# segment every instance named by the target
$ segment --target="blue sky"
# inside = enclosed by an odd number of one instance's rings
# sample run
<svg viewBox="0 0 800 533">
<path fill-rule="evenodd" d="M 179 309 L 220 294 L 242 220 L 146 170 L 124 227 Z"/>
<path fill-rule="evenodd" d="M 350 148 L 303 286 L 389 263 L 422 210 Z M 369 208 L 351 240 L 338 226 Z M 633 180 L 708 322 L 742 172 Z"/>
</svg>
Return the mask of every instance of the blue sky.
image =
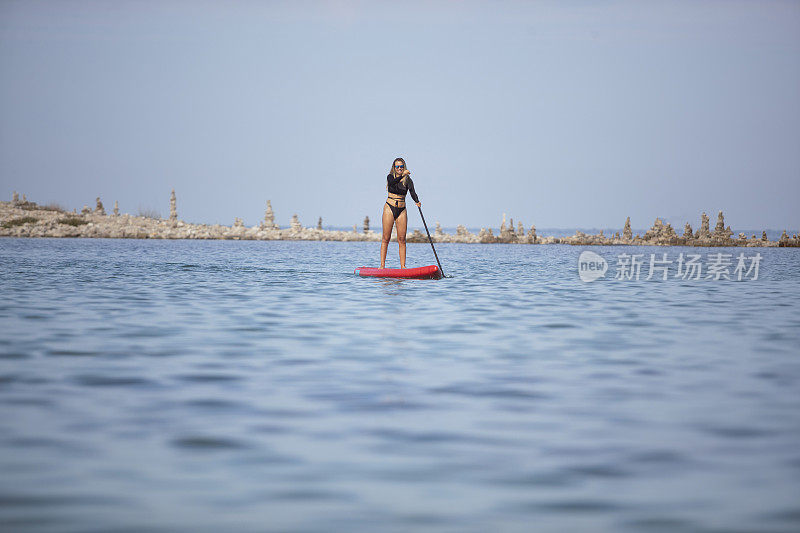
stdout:
<svg viewBox="0 0 800 533">
<path fill-rule="evenodd" d="M 176 188 L 180 218 L 195 222 L 231 224 L 237 215 L 250 225 L 260 221 L 269 198 L 283 226 L 295 211 L 306 226 L 322 216 L 326 225 L 350 226 L 368 216 L 377 222 L 385 196 L 385 175 L 394 156 L 406 157 L 428 220 L 446 225 L 498 226 L 502 213 L 538 227 L 621 227 L 627 215 L 636 227 L 648 227 L 656 216 L 697 227 L 701 210 L 713 217 L 722 208 L 733 229 L 800 228 L 800 21 L 800 2 L 671 2 L 147 2 L 1 1 L 0 11 L 0 195 L 9 200 L 14 189 L 39 202 L 55 201 L 77 209 L 100 196 L 109 209 L 116 199 L 125 213 L 148 207 L 168 215 L 169 191 Z M 411 227 L 421 224 L 412 212 Z"/>
</svg>

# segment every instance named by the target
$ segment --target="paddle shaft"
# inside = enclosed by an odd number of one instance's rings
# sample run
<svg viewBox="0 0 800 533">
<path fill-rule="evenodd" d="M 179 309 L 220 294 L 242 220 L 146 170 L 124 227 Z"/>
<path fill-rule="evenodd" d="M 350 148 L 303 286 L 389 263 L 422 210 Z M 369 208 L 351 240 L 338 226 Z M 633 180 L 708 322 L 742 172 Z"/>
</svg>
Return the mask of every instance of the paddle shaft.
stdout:
<svg viewBox="0 0 800 533">
<path fill-rule="evenodd" d="M 444 278 L 444 274 L 437 254 L 434 246 L 423 214 L 419 205 L 418 204 L 418 208 L 430 243 L 438 265 L 441 274 Z"/>
</svg>

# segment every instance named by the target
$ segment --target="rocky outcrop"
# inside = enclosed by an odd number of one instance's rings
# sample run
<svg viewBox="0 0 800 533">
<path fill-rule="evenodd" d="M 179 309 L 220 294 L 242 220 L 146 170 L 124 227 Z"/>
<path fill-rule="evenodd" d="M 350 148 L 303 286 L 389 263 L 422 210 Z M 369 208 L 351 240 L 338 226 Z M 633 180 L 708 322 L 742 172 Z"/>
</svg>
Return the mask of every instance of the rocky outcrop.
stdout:
<svg viewBox="0 0 800 533">
<path fill-rule="evenodd" d="M 797 234 L 793 234 L 790 238 L 785 229 L 784 229 L 778 241 L 778 246 L 783 247 L 800 247 L 800 238 Z"/>
<path fill-rule="evenodd" d="M 296 214 L 292 218 L 290 228 L 281 230 L 275 223 L 271 203 L 267 201 L 267 210 L 264 221 L 258 226 L 246 227 L 241 218 L 236 217 L 232 226 L 194 224 L 172 219 L 167 220 L 119 213 L 117 202 L 113 216 L 84 207 L 81 214 L 68 212 L 57 206 L 41 206 L 12 196 L 12 202 L 0 202 L 0 236 L 25 237 L 98 237 L 121 238 L 194 239 L 318 240 L 351 241 L 380 241 L 381 235 L 370 230 L 366 219 L 364 231 L 359 232 L 356 224 L 351 231 L 323 230 L 321 216 L 315 228 L 303 228 Z M 764 231 L 759 239 L 754 234 L 750 239 L 740 233 L 734 240 L 730 226 L 726 226 L 721 212 L 714 233 L 708 232 L 708 217 L 702 214 L 700 230 L 693 236 L 691 227 L 687 222 L 682 236 L 678 236 L 671 225 L 658 218 L 643 236 L 632 236 L 630 217 L 626 221 L 621 238 L 619 231 L 609 238 L 601 231 L 595 235 L 578 231 L 571 237 L 538 236 L 533 224 L 525 235 L 521 221 L 515 228 L 510 224 L 501 225 L 500 235 L 495 235 L 493 228 L 483 228 L 475 235 L 463 225 L 457 226 L 455 235 L 446 233 L 437 221 L 433 238 L 436 242 L 481 243 L 561 244 L 582 245 L 658 245 L 767 247 L 776 246 L 800 246 L 800 241 L 797 236 L 784 231 L 778 241 L 769 241 Z M 427 242 L 429 236 L 417 229 L 407 236 L 407 242 Z"/>
<path fill-rule="evenodd" d="M 177 222 L 178 219 L 177 208 L 175 191 L 173 188 L 170 195 L 170 210 L 169 221 Z"/>
<path fill-rule="evenodd" d="M 294 232 L 300 232 L 302 229 L 302 227 L 297 214 L 295 213 L 292 217 L 290 224 L 291 231 Z M 354 227 L 354 232 L 355 230 L 355 225 Z"/>
<path fill-rule="evenodd" d="M 119 216 L 119 210 L 118 201 L 115 201 L 113 211 L 114 216 Z"/>
<path fill-rule="evenodd" d="M 275 224 L 275 218 L 273 209 L 271 205 L 271 201 L 267 199 L 267 205 L 265 213 L 264 221 L 262 224 L 262 228 L 268 230 L 276 230 L 280 228 Z"/>
<path fill-rule="evenodd" d="M 711 235 L 709 227 L 710 223 L 710 220 L 706 213 L 701 213 L 701 225 L 698 231 L 695 235 L 695 239 L 710 239 Z"/>
<path fill-rule="evenodd" d="M 669 223 L 665 224 L 660 218 L 656 218 L 653 225 L 645 234 L 641 239 L 649 244 L 666 245 L 674 245 L 678 244 L 678 236 Z"/>
<path fill-rule="evenodd" d="M 105 215 L 106 213 L 100 197 L 96 197 L 96 207 L 94 211 L 95 214 L 101 215 Z"/>
<path fill-rule="evenodd" d="M 532 244 L 536 244 L 537 242 L 537 238 L 536 229 L 535 225 L 531 225 L 527 235 L 527 239 L 528 243 Z"/>
<path fill-rule="evenodd" d="M 724 243 L 730 240 L 733 233 L 730 226 L 725 227 L 724 220 L 724 216 L 722 211 L 719 211 L 717 221 L 714 232 L 712 235 L 712 239 L 717 243 Z"/>
<path fill-rule="evenodd" d="M 714 234 L 715 237 L 722 235 L 725 230 L 724 219 L 723 211 L 719 211 L 718 216 L 717 222 L 715 227 Z"/>
<path fill-rule="evenodd" d="M 407 235 L 407 242 L 418 243 L 424 242 L 428 242 L 427 236 L 420 231 L 419 229 L 415 229 L 410 235 Z M 396 234 L 394 232 L 392 236 L 396 238 Z"/>
<path fill-rule="evenodd" d="M 630 217 L 627 217 L 624 225 L 623 232 L 622 237 L 623 235 L 623 240 L 627 241 L 631 241 L 633 237 L 631 227 L 630 221 Z"/>
<path fill-rule="evenodd" d="M 510 220 L 510 224 L 506 225 L 506 215 L 504 212 L 500 230 L 500 234 L 496 241 L 506 243 L 516 242 L 516 235 L 514 231 L 513 224 L 513 218 Z"/>
<path fill-rule="evenodd" d="M 700 229 L 693 234 L 690 223 L 685 224 L 683 236 L 679 236 L 670 225 L 657 217 L 652 227 L 643 235 L 630 236 L 626 238 L 626 234 L 631 235 L 630 224 L 630 218 L 626 220 L 622 238 L 617 232 L 610 238 L 605 237 L 602 231 L 596 235 L 590 235 L 580 231 L 570 237 L 539 239 L 538 243 L 547 244 L 555 242 L 576 245 L 618 245 L 622 244 L 667 246 L 672 245 L 695 246 L 731 246 L 762 247 L 779 246 L 781 241 L 769 241 L 764 231 L 760 239 L 753 235 L 750 239 L 743 234 L 739 234 L 738 238 L 733 239 L 733 232 L 730 227 L 724 225 L 724 216 L 721 211 L 718 216 L 718 221 L 713 234 L 708 229 L 710 220 L 704 212 L 701 216 L 701 222 Z M 796 246 L 796 241 L 786 235 L 783 246 Z"/>
<path fill-rule="evenodd" d="M 493 243 L 498 241 L 493 234 L 492 228 L 486 229 L 481 227 L 478 237 L 478 242 L 483 243 Z M 502 232 L 502 227 L 501 230 Z"/>
<path fill-rule="evenodd" d="M 367 216 L 366 215 L 363 224 L 363 232 L 366 234 L 370 232 L 369 221 L 369 217 Z"/>
</svg>

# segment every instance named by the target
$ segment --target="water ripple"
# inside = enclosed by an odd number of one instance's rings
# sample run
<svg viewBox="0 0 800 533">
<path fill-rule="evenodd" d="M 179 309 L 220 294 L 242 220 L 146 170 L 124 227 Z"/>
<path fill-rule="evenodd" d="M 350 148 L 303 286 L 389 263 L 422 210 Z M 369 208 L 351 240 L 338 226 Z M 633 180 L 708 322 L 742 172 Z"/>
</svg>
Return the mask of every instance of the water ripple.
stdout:
<svg viewBox="0 0 800 533">
<path fill-rule="evenodd" d="M 0 523 L 11 531 L 179 531 L 496 531 L 800 531 L 797 495 L 800 490 L 800 358 L 800 271 L 800 249 L 763 249 L 764 276 L 755 282 L 619 281 L 580 282 L 575 268 L 580 249 L 566 246 L 437 245 L 448 278 L 436 281 L 362 279 L 352 274 L 354 266 L 376 263 L 375 243 L 26 239 L 3 239 L 0 245 Z M 408 244 L 408 264 L 431 264 L 429 245 Z M 652 248 L 597 247 L 607 259 L 620 252 L 651 254 Z"/>
</svg>

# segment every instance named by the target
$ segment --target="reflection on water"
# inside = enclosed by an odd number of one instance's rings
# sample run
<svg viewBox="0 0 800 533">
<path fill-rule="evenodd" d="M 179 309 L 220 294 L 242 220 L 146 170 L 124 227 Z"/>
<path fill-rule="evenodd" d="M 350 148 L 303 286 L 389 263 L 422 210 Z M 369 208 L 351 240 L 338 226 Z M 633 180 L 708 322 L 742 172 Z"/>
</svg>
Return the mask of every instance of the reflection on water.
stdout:
<svg viewBox="0 0 800 533">
<path fill-rule="evenodd" d="M 438 281 L 361 279 L 352 274 L 354 266 L 377 264 L 378 248 L 371 243 L 77 240 L 1 240 L 0 252 L 0 529 L 11 531 L 409 531 L 795 531 L 800 529 L 800 279 L 798 250 L 764 249 L 761 278 L 756 282 L 614 281 L 580 282 L 575 268 L 580 249 L 562 246 L 444 245 L 436 248 L 450 278 Z M 409 266 L 434 263 L 428 244 L 409 245 Z M 611 259 L 620 249 L 596 248 Z"/>
</svg>

